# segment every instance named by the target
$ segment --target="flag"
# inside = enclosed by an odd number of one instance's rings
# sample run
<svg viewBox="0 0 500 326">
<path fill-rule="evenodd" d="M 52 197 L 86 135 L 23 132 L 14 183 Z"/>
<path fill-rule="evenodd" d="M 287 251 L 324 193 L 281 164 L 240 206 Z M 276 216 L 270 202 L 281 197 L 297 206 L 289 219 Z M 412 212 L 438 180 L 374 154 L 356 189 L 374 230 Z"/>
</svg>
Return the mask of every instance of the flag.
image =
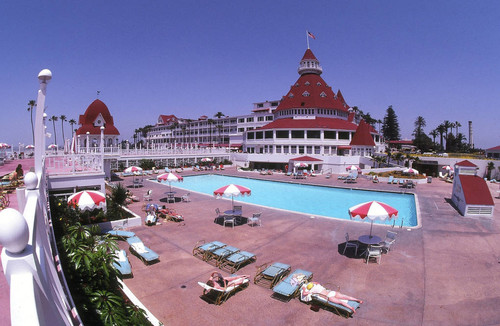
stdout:
<svg viewBox="0 0 500 326">
<path fill-rule="evenodd" d="M 313 38 L 311 39 L 316 39 L 316 38 L 312 33 L 308 31 L 307 33 L 309 37 Z"/>
</svg>

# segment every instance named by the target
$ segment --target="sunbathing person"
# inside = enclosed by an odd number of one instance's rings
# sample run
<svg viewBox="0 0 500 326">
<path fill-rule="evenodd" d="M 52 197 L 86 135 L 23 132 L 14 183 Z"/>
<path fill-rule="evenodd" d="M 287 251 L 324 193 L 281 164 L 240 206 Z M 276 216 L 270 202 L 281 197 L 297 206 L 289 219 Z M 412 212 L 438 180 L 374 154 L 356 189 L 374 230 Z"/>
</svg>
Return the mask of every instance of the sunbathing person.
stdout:
<svg viewBox="0 0 500 326">
<path fill-rule="evenodd" d="M 362 303 L 363 301 L 353 297 L 351 297 L 336 291 L 332 291 L 327 289 L 320 284 L 316 282 L 310 282 L 303 285 L 301 289 L 301 300 L 307 302 L 312 300 L 312 294 L 319 294 L 325 298 L 329 301 L 334 303 L 339 304 L 348 308 L 355 314 L 355 309 L 348 304 L 348 300 L 352 301 L 356 301 Z"/>
<path fill-rule="evenodd" d="M 223 277 L 221 273 L 220 273 L 216 271 L 211 274 L 211 275 L 210 279 L 206 282 L 207 285 L 214 288 L 225 291 L 228 287 L 233 286 L 237 286 L 243 284 L 245 280 L 249 279 L 250 275 L 239 275 L 235 276 Z"/>
</svg>

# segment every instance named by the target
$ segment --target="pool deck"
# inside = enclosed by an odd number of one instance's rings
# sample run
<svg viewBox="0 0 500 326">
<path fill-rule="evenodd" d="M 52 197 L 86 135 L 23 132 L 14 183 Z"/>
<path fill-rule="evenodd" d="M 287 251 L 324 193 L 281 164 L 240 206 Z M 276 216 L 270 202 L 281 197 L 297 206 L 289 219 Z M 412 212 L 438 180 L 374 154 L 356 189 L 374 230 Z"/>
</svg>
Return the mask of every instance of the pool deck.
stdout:
<svg viewBox="0 0 500 326">
<path fill-rule="evenodd" d="M 320 218 L 265 208 L 243 203 L 243 215 L 248 217 L 251 213 L 262 211 L 262 227 L 237 226 L 233 229 L 214 223 L 215 208 L 230 208 L 230 200 L 218 200 L 210 196 L 192 193 L 190 203 L 177 202 L 168 206 L 185 216 L 185 225 L 169 221 L 153 227 L 142 226 L 132 229 L 145 244 L 160 255 L 160 262 L 149 266 L 145 265 L 134 256 L 129 255 L 135 277 L 124 281 L 159 320 L 169 325 L 275 325 L 298 324 L 415 325 L 500 325 L 500 313 L 497 308 L 500 303 L 500 275 L 499 198 L 494 198 L 496 210 L 494 218 L 463 218 L 450 203 L 452 184 L 434 178 L 432 183 L 420 184 L 413 190 L 419 198 L 421 227 L 410 230 L 395 228 L 398 233 L 397 243 L 390 253 L 383 255 L 380 266 L 375 263 L 365 264 L 364 259 L 341 255 L 347 231 L 353 239 L 369 232 L 369 223 Z M 196 282 L 206 280 L 216 268 L 192 256 L 192 250 L 197 241 L 203 239 L 209 241 L 216 240 L 255 253 L 258 257 L 257 262 L 243 267 L 237 274 L 250 274 L 253 281 L 257 266 L 267 262 L 281 262 L 313 272 L 315 281 L 341 287 L 340 291 L 365 301 L 352 319 L 346 320 L 327 310 L 314 311 L 297 299 L 282 302 L 271 297 L 273 291 L 252 284 L 220 306 L 209 304 L 200 298 L 202 289 Z M 356 184 L 345 184 L 335 176 L 330 179 L 320 176 L 297 180 L 282 174 L 263 176 L 256 173 L 242 172 L 229 168 L 219 173 L 230 175 L 274 180 L 379 190 L 401 191 L 400 186 L 383 183 L 375 184 L 361 177 Z M 153 189 L 153 202 L 160 204 L 166 190 L 164 186 L 145 180 L 143 188 L 131 189 L 140 198 L 149 189 Z M 373 233 L 383 238 L 389 227 L 373 225 Z M 142 203 L 134 203 L 129 208 L 143 216 Z M 493 196 L 497 196 L 498 185 L 489 184 Z M 124 185 L 132 185 L 132 177 L 123 178 Z M 183 171 L 183 176 L 201 172 Z M 182 195 L 186 191 L 177 189 L 177 195 Z M 126 250 L 126 242 L 119 245 Z"/>
<path fill-rule="evenodd" d="M 126 242 L 118 243 L 128 252 L 134 277 L 124 280 L 126 284 L 156 317 L 166 325 L 308 325 L 345 324 L 360 325 L 500 325 L 500 313 L 497 308 L 500 303 L 500 239 L 499 234 L 500 200 L 497 193 L 498 185 L 488 183 L 496 206 L 494 218 L 463 218 L 450 203 L 452 184 L 434 178 L 432 183 L 419 184 L 413 191 L 418 195 L 421 227 L 409 230 L 395 227 L 398 237 L 394 248 L 382 257 L 381 264 L 371 263 L 367 265 L 362 258 L 354 258 L 349 250 L 342 256 L 346 231 L 354 239 L 369 232 L 369 223 L 322 218 L 317 218 L 243 203 L 243 217 L 255 212 L 262 212 L 262 227 L 237 226 L 233 229 L 214 223 L 215 208 L 230 209 L 231 200 L 218 200 L 211 196 L 191 193 L 191 203 L 178 202 L 167 205 L 185 216 L 185 223 L 165 222 L 153 227 L 142 226 L 131 229 L 152 249 L 160 255 L 160 262 L 147 266 L 129 252 Z M 196 282 L 206 280 L 216 268 L 192 256 L 192 251 L 197 241 L 203 239 L 208 241 L 217 240 L 256 254 L 258 261 L 241 268 L 237 274 L 250 274 L 253 281 L 257 266 L 267 262 L 280 262 L 290 264 L 293 270 L 299 268 L 314 272 L 313 280 L 333 287 L 340 286 L 340 291 L 364 300 L 354 317 L 347 320 L 329 311 L 323 310 L 315 311 L 297 299 L 285 302 L 271 298 L 272 291 L 252 283 L 220 306 L 209 304 L 200 298 L 203 289 Z M 334 175 L 330 180 L 320 176 L 297 180 L 282 174 L 264 176 L 250 172 L 238 172 L 233 168 L 226 168 L 222 174 L 272 180 L 376 190 L 402 191 L 398 186 L 384 183 L 374 184 L 368 179 L 360 178 L 356 184 L 345 184 Z M 140 198 L 149 189 L 153 190 L 153 203 L 163 204 L 165 186 L 144 179 L 144 187 L 130 190 Z M 7 314 L 8 290 L 4 277 L 0 277 L 1 315 Z M 389 227 L 373 225 L 373 233 L 383 238 Z M 142 202 L 130 204 L 129 208 L 143 217 Z M 122 183 L 131 188 L 133 177 L 124 177 Z M 199 174 L 203 172 L 184 171 L 182 175 Z M 176 188 L 178 197 L 187 191 Z"/>
</svg>

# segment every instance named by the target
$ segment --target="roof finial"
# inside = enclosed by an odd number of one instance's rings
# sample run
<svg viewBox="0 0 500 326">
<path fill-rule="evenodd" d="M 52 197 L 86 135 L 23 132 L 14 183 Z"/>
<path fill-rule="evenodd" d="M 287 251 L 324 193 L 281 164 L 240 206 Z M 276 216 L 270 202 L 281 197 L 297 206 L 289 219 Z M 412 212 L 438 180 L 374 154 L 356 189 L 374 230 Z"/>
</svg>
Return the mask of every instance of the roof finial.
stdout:
<svg viewBox="0 0 500 326">
<path fill-rule="evenodd" d="M 99 98 L 100 92 L 101 91 L 97 90 L 97 98 Z"/>
</svg>

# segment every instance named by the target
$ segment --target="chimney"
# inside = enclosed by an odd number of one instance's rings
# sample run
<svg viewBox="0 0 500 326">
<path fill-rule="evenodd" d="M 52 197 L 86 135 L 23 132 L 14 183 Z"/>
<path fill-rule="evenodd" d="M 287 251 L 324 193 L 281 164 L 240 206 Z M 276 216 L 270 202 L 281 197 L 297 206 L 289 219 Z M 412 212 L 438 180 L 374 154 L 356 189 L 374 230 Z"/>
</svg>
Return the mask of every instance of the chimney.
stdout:
<svg viewBox="0 0 500 326">
<path fill-rule="evenodd" d="M 473 134 L 472 125 L 472 121 L 468 121 L 469 131 L 469 144 L 471 148 L 474 148 Z"/>
</svg>

